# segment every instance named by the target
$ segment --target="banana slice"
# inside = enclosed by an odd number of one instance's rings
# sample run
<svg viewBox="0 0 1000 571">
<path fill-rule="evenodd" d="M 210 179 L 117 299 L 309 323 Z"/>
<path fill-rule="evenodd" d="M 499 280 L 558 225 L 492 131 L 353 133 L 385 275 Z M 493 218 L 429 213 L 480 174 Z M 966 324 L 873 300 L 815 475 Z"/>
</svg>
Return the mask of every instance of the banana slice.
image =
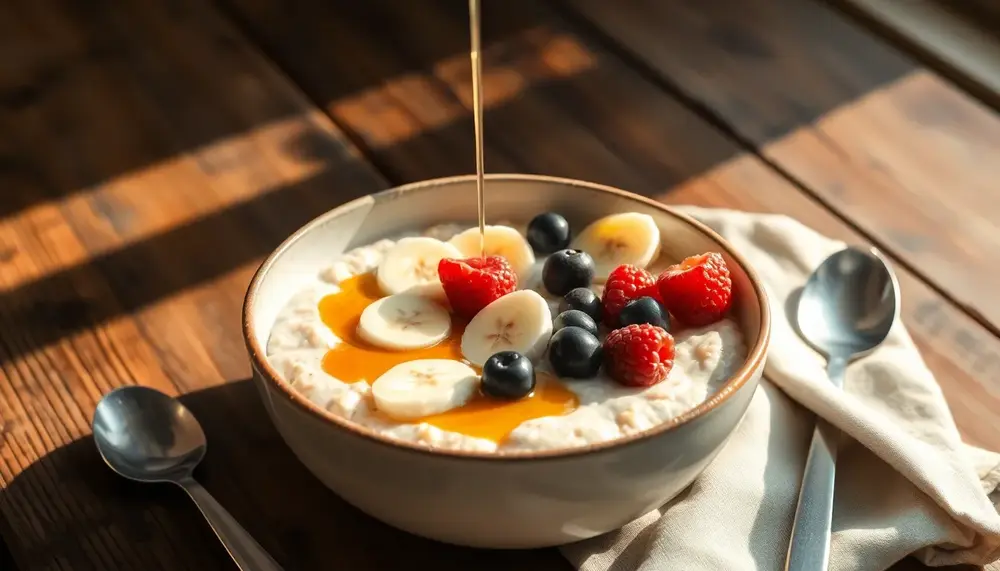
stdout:
<svg viewBox="0 0 1000 571">
<path fill-rule="evenodd" d="M 438 262 L 443 258 L 459 258 L 463 257 L 460 251 L 451 244 L 427 237 L 410 237 L 399 240 L 391 249 L 387 251 L 377 269 L 377 280 L 380 288 L 387 296 L 405 292 L 411 288 L 439 282 L 437 270 Z"/>
<path fill-rule="evenodd" d="M 371 387 L 371 393 L 377 409 L 398 420 L 411 420 L 442 413 L 465 404 L 478 390 L 480 379 L 475 370 L 459 361 L 444 359 L 423 359 L 406 362 L 392 367 L 375 380 Z"/>
<path fill-rule="evenodd" d="M 519 290 L 503 296 L 483 308 L 468 324 L 462 338 L 461 348 L 464 357 L 475 365 L 483 365 L 490 356 L 500 351 L 517 351 L 532 360 L 537 360 L 544 352 L 552 332 L 552 315 L 548 304 L 544 298 L 533 290 Z"/>
<path fill-rule="evenodd" d="M 534 269 L 535 257 L 532 249 L 526 240 L 519 231 L 509 226 L 493 225 L 487 225 L 484 232 L 485 240 L 485 253 L 487 257 L 497 255 L 505 257 L 517 275 L 519 283 L 523 284 L 530 278 Z M 456 235 L 448 242 L 457 248 L 466 257 L 478 257 L 482 255 L 479 227 L 473 227 Z"/>
<path fill-rule="evenodd" d="M 629 264 L 644 268 L 658 256 L 660 248 L 660 232 L 652 217 L 645 214 L 631 212 L 610 215 L 596 220 L 584 229 L 571 243 L 571 248 L 586 251 L 595 261 L 595 281 L 603 282 L 616 267 L 623 264 Z"/>
<path fill-rule="evenodd" d="M 451 316 L 443 307 L 428 299 L 408 292 L 382 298 L 368 305 L 361 314 L 357 330 L 360 337 L 369 343 L 389 350 L 410 350 L 433 346 L 445 339 L 451 333 Z"/>
</svg>

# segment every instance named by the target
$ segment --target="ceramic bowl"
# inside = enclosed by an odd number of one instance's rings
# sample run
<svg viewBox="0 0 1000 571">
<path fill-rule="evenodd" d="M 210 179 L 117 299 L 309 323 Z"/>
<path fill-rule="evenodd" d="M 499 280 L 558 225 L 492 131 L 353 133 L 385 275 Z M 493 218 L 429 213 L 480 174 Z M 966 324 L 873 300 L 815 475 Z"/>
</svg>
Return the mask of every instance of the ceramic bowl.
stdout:
<svg viewBox="0 0 1000 571">
<path fill-rule="evenodd" d="M 263 263 L 252 280 L 245 300 L 243 329 L 255 380 L 274 425 L 293 452 L 314 475 L 350 504 L 385 523 L 420 536 L 458 545 L 494 548 L 531 548 L 564 544 L 608 532 L 665 503 L 689 485 L 721 449 L 744 415 L 761 375 L 769 338 L 769 308 L 761 283 L 742 258 L 712 230 L 665 205 L 617 189 L 579 181 L 527 175 L 494 175 L 487 177 L 486 212 L 489 220 L 525 221 L 543 210 L 561 212 L 575 229 L 609 213 L 628 211 L 647 213 L 655 218 L 664 237 L 664 255 L 676 259 L 710 250 L 722 252 L 733 274 L 735 316 L 743 327 L 749 351 L 747 361 L 725 385 L 706 402 L 668 423 L 626 438 L 581 448 L 539 452 L 495 453 L 440 451 L 389 439 L 329 413 L 294 392 L 267 361 L 264 350 L 271 325 L 287 299 L 340 252 L 403 232 L 446 222 L 476 222 L 477 204 L 474 177 L 458 177 L 420 182 L 367 196 L 339 207 L 310 222 L 281 244 Z"/>
</svg>

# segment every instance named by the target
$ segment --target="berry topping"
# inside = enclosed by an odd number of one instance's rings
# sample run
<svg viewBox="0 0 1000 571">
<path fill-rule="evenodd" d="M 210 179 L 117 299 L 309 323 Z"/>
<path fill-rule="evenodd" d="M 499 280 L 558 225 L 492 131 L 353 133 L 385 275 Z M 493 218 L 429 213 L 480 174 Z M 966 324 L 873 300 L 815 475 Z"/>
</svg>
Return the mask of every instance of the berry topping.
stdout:
<svg viewBox="0 0 1000 571">
<path fill-rule="evenodd" d="M 559 377 L 583 379 L 596 376 L 602 363 L 602 347 L 600 341 L 593 335 L 584 329 L 572 326 L 568 326 L 558 331 L 552 336 L 549 346 L 549 361 L 554 371 Z"/>
<path fill-rule="evenodd" d="M 536 384 L 536 377 L 532 362 L 523 354 L 513 351 L 503 351 L 490 356 L 483 366 L 481 380 L 481 391 L 492 398 L 514 400 L 523 398 L 531 394 Z"/>
<path fill-rule="evenodd" d="M 732 299 L 732 284 L 729 270 L 721 254 L 712 252 L 687 258 L 680 263 L 669 267 L 657 278 L 657 287 L 665 307 L 681 322 L 694 326 L 708 325 L 722 318 L 731 305 Z"/>
<path fill-rule="evenodd" d="M 565 218 L 555 212 L 547 212 L 535 216 L 528 225 L 526 234 L 528 242 L 535 251 L 542 254 L 548 254 L 567 247 L 571 239 L 570 227 Z"/>
<path fill-rule="evenodd" d="M 573 289 L 583 287 L 589 287 L 594 277 L 594 262 L 590 255 L 580 250 L 565 249 L 556 252 L 547 258 L 543 266 L 542 277 L 543 284 L 548 292 L 557 296 L 563 296 Z"/>
<path fill-rule="evenodd" d="M 583 312 L 578 310 L 569 310 L 559 314 L 553 321 L 553 331 L 557 331 L 563 328 L 572 326 L 582 328 L 596 337 L 598 334 L 598 327 L 596 323 L 590 316 Z"/>
<path fill-rule="evenodd" d="M 582 311 L 588 315 L 596 322 L 600 322 L 602 318 L 602 307 L 600 298 L 594 291 L 587 287 L 580 287 L 572 290 L 566 294 L 560 302 L 558 309 L 560 313 L 570 310 L 577 310 Z"/>
<path fill-rule="evenodd" d="M 673 338 L 665 329 L 648 324 L 636 324 L 613 330 L 604 341 L 604 359 L 605 369 L 609 376 L 620 384 L 633 387 L 646 387 L 654 385 L 666 379 L 674 363 L 675 350 Z"/>
<path fill-rule="evenodd" d="M 491 256 L 484 258 L 452 259 L 448 257 L 439 261 L 438 274 L 451 307 L 456 314 L 471 319 L 484 307 L 503 296 L 512 292 L 517 288 L 517 278 L 509 263 L 502 256 Z"/>
<path fill-rule="evenodd" d="M 643 296 L 658 297 L 656 290 L 656 281 L 650 273 L 643 269 L 635 266 L 626 264 L 617 267 L 610 274 L 605 284 L 602 296 L 603 312 L 603 321 L 609 327 L 614 328 L 618 326 L 619 313 L 628 302 Z"/>
<path fill-rule="evenodd" d="M 670 321 L 669 314 L 661 304 L 655 299 L 649 296 L 645 296 L 628 302 L 621 311 L 618 319 L 620 327 L 636 324 L 648 324 L 656 326 L 668 331 L 670 330 Z"/>
</svg>

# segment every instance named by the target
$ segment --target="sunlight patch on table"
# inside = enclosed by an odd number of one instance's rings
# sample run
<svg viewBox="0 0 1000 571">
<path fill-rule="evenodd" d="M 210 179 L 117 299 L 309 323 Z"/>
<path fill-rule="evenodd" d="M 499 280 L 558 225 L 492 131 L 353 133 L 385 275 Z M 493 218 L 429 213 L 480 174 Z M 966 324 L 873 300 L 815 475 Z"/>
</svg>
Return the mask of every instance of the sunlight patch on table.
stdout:
<svg viewBox="0 0 1000 571">
<path fill-rule="evenodd" d="M 336 120 L 360 135 L 371 149 L 387 149 L 433 131 L 472 120 L 471 66 L 468 54 L 458 54 L 444 59 L 431 66 L 428 72 L 402 74 L 389 79 L 380 85 L 329 103 L 329 111 Z M 491 43 L 483 50 L 483 105 L 487 113 L 513 101 L 532 89 L 549 82 L 568 80 L 597 66 L 596 56 L 573 36 L 542 27 L 537 27 L 511 38 Z M 470 129 L 467 137 L 471 146 L 472 134 Z"/>
<path fill-rule="evenodd" d="M 317 111 L 267 123 L 247 132 L 231 136 L 121 175 L 58 200 L 39 202 L 0 221 L 0 268 L 15 261 L 19 250 L 18 241 L 49 239 L 60 252 L 45 268 L 20 267 L 17 272 L 7 272 L 2 287 L 9 288 L 94 258 L 234 206 L 312 179 L 325 170 L 355 160 L 326 117 Z M 53 233 L 74 232 L 85 247 L 68 251 L 57 244 L 62 241 Z M 330 148 L 345 148 L 340 155 L 323 156 Z M 314 145 L 315 140 L 328 140 L 334 144 Z"/>
</svg>

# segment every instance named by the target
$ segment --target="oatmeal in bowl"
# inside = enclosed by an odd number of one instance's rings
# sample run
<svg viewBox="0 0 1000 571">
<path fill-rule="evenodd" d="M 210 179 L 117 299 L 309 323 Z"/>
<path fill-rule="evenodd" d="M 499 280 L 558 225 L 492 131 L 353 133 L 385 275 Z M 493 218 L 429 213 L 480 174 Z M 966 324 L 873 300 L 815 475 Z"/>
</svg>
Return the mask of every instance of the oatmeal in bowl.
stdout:
<svg viewBox="0 0 1000 571">
<path fill-rule="evenodd" d="M 327 213 L 295 234 L 261 266 L 247 294 L 245 329 L 256 381 L 279 432 L 305 465 L 339 495 L 367 513 L 405 530 L 446 542 L 485 547 L 532 547 L 560 544 L 610 531 L 675 496 L 709 463 L 741 419 L 761 373 L 768 334 L 767 299 L 749 267 L 712 231 L 662 205 L 599 185 L 538 176 L 488 176 L 487 224 L 481 232 L 475 221 L 474 180 L 466 177 L 429 181 L 364 198 Z"/>
<path fill-rule="evenodd" d="M 484 228 L 486 258 L 482 254 L 479 227 L 446 224 L 356 247 L 317 272 L 316 280 L 297 292 L 279 314 L 267 340 L 267 358 L 294 390 L 325 410 L 391 438 L 439 449 L 494 451 L 562 450 L 612 440 L 652 428 L 706 401 L 743 363 L 747 354 L 742 332 L 728 313 L 731 297 L 729 271 L 719 252 L 705 252 L 676 264 L 659 258 L 662 237 L 651 215 L 632 212 L 607 215 L 591 223 L 574 239 L 559 231 L 570 226 L 559 213 L 547 212 L 535 216 L 527 227 L 499 223 Z"/>
</svg>

